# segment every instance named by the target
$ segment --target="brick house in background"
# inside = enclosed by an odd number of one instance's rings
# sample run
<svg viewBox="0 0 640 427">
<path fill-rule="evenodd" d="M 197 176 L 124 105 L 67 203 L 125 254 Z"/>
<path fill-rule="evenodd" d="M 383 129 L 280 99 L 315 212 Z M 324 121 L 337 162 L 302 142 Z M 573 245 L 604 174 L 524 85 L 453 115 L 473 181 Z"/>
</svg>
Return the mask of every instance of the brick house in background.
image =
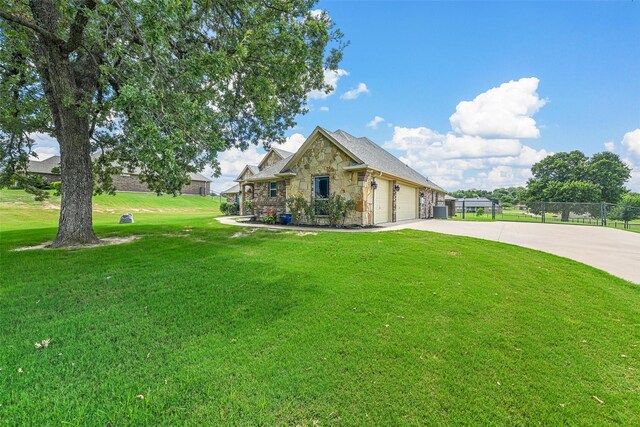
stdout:
<svg viewBox="0 0 640 427">
<path fill-rule="evenodd" d="M 261 217 L 270 209 L 280 213 L 287 213 L 286 198 L 302 197 L 309 201 L 313 199 L 326 199 L 332 192 L 355 201 L 355 208 L 346 219 L 346 224 L 369 225 L 404 220 L 433 217 L 433 206 L 445 206 L 445 194 L 444 190 L 402 162 L 397 158 L 367 138 L 355 137 L 341 130 L 331 132 L 318 126 L 295 154 L 273 147 L 257 166 L 247 165 L 236 180 L 237 185 L 221 193 L 232 203 L 238 203 L 243 214 L 249 214 L 243 202 L 252 199 L 256 216 Z"/>
<path fill-rule="evenodd" d="M 135 170 L 131 172 L 124 171 L 120 174 L 112 175 L 113 183 L 117 191 L 144 192 L 150 192 L 146 184 L 140 181 L 139 176 L 139 170 Z M 52 169 L 60 167 L 60 156 L 53 156 L 49 158 L 41 161 L 29 160 L 29 173 L 41 176 L 49 182 L 60 181 L 61 178 L 59 173 L 53 173 Z M 191 182 L 183 187 L 181 191 L 182 194 L 205 195 L 210 195 L 210 186 L 211 180 L 199 173 L 190 173 Z"/>
</svg>

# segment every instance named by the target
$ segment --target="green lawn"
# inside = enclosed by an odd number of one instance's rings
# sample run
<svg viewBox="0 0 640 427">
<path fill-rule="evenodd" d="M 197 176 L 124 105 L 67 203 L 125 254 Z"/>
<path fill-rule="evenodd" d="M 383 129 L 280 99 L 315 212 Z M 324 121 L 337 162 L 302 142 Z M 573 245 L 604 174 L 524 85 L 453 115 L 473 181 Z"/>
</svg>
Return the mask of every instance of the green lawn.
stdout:
<svg viewBox="0 0 640 427">
<path fill-rule="evenodd" d="M 541 223 L 541 218 L 525 211 L 504 209 L 501 213 L 497 213 L 495 220 L 500 221 L 523 222 L 530 222 Z M 564 224 L 588 226 L 600 226 L 600 220 L 596 219 L 580 218 L 572 218 L 570 222 L 562 222 L 560 215 L 552 215 L 550 214 L 546 216 L 546 223 Z M 461 213 L 457 213 L 454 217 L 449 218 L 450 220 L 465 221 L 494 221 L 492 217 L 491 210 L 487 209 L 484 214 L 479 216 L 474 213 L 466 213 L 464 219 Z M 624 229 L 624 222 L 617 220 L 608 219 L 607 223 L 607 227 L 620 229 Z M 626 231 L 640 232 L 640 220 L 633 220 L 629 222 L 629 228 L 625 229 Z"/>
<path fill-rule="evenodd" d="M 334 233 L 304 234 L 221 226 L 214 218 L 217 204 L 210 198 L 123 194 L 96 198 L 96 228 L 100 236 L 139 235 L 140 239 L 128 244 L 79 250 L 7 251 L 16 247 L 41 243 L 55 236 L 55 210 L 21 197 L 21 192 L 0 192 L 0 423 L 6 425 L 270 425 L 639 425 L 640 416 L 640 287 L 590 267 L 543 253 L 500 243 L 414 231 L 371 233 Z M 118 214 L 129 209 L 147 209 L 136 214 L 136 224 L 117 225 Z M 35 349 L 34 342 L 52 338 L 49 348 Z"/>
</svg>

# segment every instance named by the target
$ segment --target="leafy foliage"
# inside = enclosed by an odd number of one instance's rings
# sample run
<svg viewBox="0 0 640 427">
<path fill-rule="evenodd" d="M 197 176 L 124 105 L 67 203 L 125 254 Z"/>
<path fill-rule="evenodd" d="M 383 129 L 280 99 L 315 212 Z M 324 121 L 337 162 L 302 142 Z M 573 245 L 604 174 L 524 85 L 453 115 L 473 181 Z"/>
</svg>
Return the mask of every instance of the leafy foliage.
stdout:
<svg viewBox="0 0 640 427">
<path fill-rule="evenodd" d="M 277 214 L 276 210 L 271 209 L 273 210 L 268 210 L 264 216 L 262 218 L 263 222 L 267 224 L 276 224 L 277 220 Z"/>
<path fill-rule="evenodd" d="M 255 207 L 254 201 L 252 200 L 246 200 L 243 202 L 245 209 L 246 209 L 250 211 L 253 214 Z"/>
<path fill-rule="evenodd" d="M 287 207 L 291 215 L 292 223 L 295 225 L 299 225 L 301 222 L 305 213 L 308 209 L 308 204 L 305 198 L 301 197 L 293 197 L 287 199 L 286 202 Z"/>
<path fill-rule="evenodd" d="M 622 197 L 621 204 L 610 209 L 608 213 L 608 218 L 610 219 L 623 221 L 627 223 L 632 220 L 640 218 L 640 194 L 631 192 L 626 194 Z"/>
<path fill-rule="evenodd" d="M 55 190 L 54 191 L 54 195 L 56 196 L 60 196 L 61 194 L 62 181 L 55 181 L 50 184 L 51 189 Z"/>
<path fill-rule="evenodd" d="M 507 187 L 505 188 L 496 188 L 494 191 L 473 189 L 455 191 L 450 193 L 451 196 L 458 198 L 466 198 L 485 197 L 495 202 L 499 202 L 503 206 L 507 206 L 521 203 L 524 198 L 523 195 L 526 189 L 522 187 Z"/>
<path fill-rule="evenodd" d="M 339 224 L 344 224 L 346 217 L 355 207 L 355 201 L 351 199 L 347 199 L 341 195 L 332 192 L 326 200 L 326 213 L 330 226 L 336 226 Z"/>
<path fill-rule="evenodd" d="M 482 207 L 481 207 L 476 210 L 476 216 L 483 216 L 485 213 L 485 209 Z"/>
<path fill-rule="evenodd" d="M 226 201 L 221 201 L 220 206 L 220 211 L 226 215 L 234 215 L 238 213 L 238 205 L 235 203 L 230 203 Z"/>
<path fill-rule="evenodd" d="M 529 180 L 525 197 L 530 201 L 579 202 L 600 202 L 617 203 L 626 191 L 623 184 L 630 178 L 630 168 L 624 164 L 616 154 L 607 152 L 596 154 L 590 159 L 580 151 L 575 150 L 570 152 L 561 152 L 548 157 L 533 165 L 532 170 L 533 177 Z"/>
<path fill-rule="evenodd" d="M 337 69 L 345 45 L 342 35 L 325 12 L 314 12 L 315 0 L 247 0 L 167 2 L 152 0 L 126 1 L 80 0 L 0 0 L 0 186 L 7 185 L 20 169 L 26 171 L 28 157 L 33 151 L 32 133 L 39 132 L 55 136 L 61 146 L 64 192 L 62 211 L 75 210 L 61 217 L 60 230 L 75 239 L 96 240 L 91 230 L 91 175 L 98 191 L 114 192 L 110 177 L 115 163 L 126 169 L 138 169 L 141 180 L 153 191 L 177 194 L 189 180 L 189 174 L 210 165 L 217 176 L 220 172 L 217 154 L 232 147 L 245 149 L 251 144 L 269 145 L 284 141 L 284 131 L 294 126 L 296 115 L 306 113 L 306 95 L 313 90 L 332 90 L 324 80 L 324 71 Z M 99 154 L 91 169 L 88 158 L 90 152 Z M 60 234 L 55 242 L 70 242 Z"/>
</svg>

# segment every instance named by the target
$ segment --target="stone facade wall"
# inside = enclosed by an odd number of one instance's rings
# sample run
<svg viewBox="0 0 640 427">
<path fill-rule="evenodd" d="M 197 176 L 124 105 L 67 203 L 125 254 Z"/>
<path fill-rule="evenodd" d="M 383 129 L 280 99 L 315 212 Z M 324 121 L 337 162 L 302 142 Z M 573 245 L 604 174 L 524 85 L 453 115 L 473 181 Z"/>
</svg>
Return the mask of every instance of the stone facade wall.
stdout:
<svg viewBox="0 0 640 427">
<path fill-rule="evenodd" d="M 255 215 L 259 218 L 265 215 L 270 210 L 274 210 L 278 213 L 285 213 L 287 193 L 286 186 L 287 182 L 283 180 L 279 181 L 275 181 L 277 184 L 277 197 L 270 197 L 270 182 L 255 182 L 254 188 L 251 200 L 254 200 L 255 210 Z"/>
<path fill-rule="evenodd" d="M 192 181 L 181 189 L 181 193 L 184 194 L 202 195 L 205 196 L 210 194 L 210 182 L 206 181 Z"/>
<path fill-rule="evenodd" d="M 236 203 L 237 199 L 235 198 L 237 197 L 236 193 L 230 193 L 225 194 L 226 203 L 230 203 L 232 204 Z"/>
<path fill-rule="evenodd" d="M 428 188 L 424 188 L 420 190 L 421 194 L 424 194 L 424 203 L 421 203 L 420 218 L 433 218 L 433 206 L 445 206 L 445 194 L 441 192 Z"/>
<path fill-rule="evenodd" d="M 292 178 L 287 189 L 287 197 L 304 197 L 309 203 L 314 193 L 314 176 L 329 176 L 329 192 L 334 193 L 355 201 L 356 207 L 345 220 L 345 224 L 367 224 L 365 212 L 371 208 L 363 194 L 363 189 L 368 177 L 356 171 L 344 171 L 344 167 L 352 165 L 353 161 L 349 156 L 324 137 L 319 135 L 309 148 L 291 169 L 296 173 L 296 177 Z M 321 217 L 319 223 L 323 222 Z"/>
<path fill-rule="evenodd" d="M 276 163 L 283 159 L 278 154 L 273 151 L 270 151 L 265 158 L 266 159 L 263 159 L 264 163 L 260 166 L 261 171 L 262 170 Z"/>
</svg>

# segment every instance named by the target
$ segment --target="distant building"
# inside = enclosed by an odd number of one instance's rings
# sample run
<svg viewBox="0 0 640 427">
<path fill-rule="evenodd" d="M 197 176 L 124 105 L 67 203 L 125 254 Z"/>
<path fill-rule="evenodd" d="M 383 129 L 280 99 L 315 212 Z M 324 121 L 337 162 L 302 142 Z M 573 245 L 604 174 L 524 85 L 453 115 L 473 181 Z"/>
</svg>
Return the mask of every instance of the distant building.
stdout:
<svg viewBox="0 0 640 427">
<path fill-rule="evenodd" d="M 60 181 L 62 176 L 58 172 L 60 166 L 60 156 L 53 156 L 49 158 L 41 161 L 30 160 L 28 169 L 30 173 L 38 175 L 42 177 L 49 182 Z M 113 183 L 117 191 L 146 192 L 150 192 L 146 184 L 140 181 L 139 176 L 140 170 L 135 170 L 131 172 L 124 172 L 112 176 Z M 181 191 L 183 194 L 206 195 L 210 195 L 210 179 L 198 173 L 190 173 L 191 182 L 183 187 Z M 54 168 L 58 169 L 54 171 Z"/>
<path fill-rule="evenodd" d="M 458 198 L 455 200 L 456 212 L 458 213 L 462 213 L 464 208 L 464 213 L 474 213 L 478 211 L 478 209 L 483 208 L 486 213 L 491 212 L 494 202 L 484 197 L 477 197 L 473 198 Z M 502 208 L 499 203 L 495 203 L 496 213 L 502 213 Z"/>
</svg>

